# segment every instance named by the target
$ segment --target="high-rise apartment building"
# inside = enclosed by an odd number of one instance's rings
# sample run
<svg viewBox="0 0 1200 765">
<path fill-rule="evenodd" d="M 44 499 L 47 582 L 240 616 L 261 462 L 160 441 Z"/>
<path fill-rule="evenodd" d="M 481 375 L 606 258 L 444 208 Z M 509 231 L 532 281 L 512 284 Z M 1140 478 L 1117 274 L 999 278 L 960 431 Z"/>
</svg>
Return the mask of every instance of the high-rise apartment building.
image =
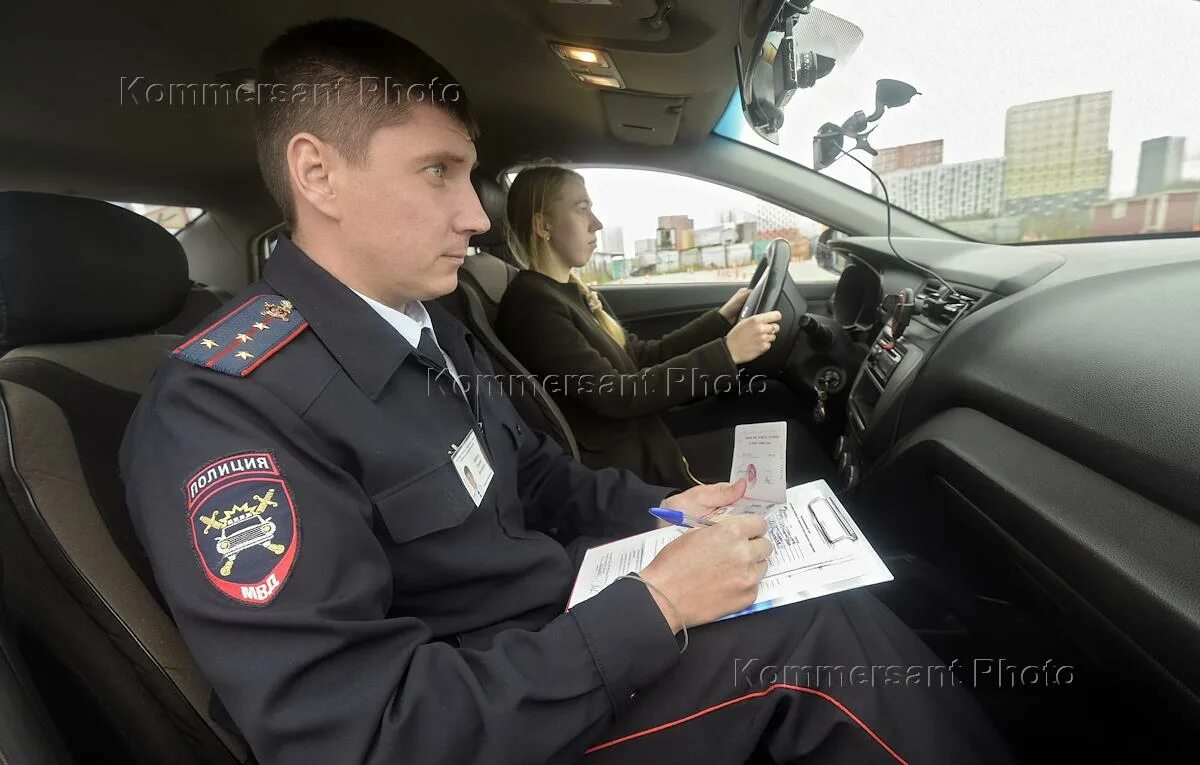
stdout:
<svg viewBox="0 0 1200 765">
<path fill-rule="evenodd" d="M 1178 136 L 1165 136 L 1143 141 L 1141 147 L 1136 195 L 1141 196 L 1162 191 L 1182 178 L 1184 159 L 1185 138 Z"/>
<path fill-rule="evenodd" d="M 929 141 L 880 149 L 878 155 L 872 160 L 872 168 L 880 175 L 897 171 L 932 165 L 940 164 L 943 160 L 943 139 Z"/>
<path fill-rule="evenodd" d="M 1110 91 L 1065 97 L 1009 107 L 1006 117 L 1003 205 L 1005 214 L 1048 214 L 1070 210 L 1086 209 L 1107 198 L 1111 174 L 1112 153 L 1108 146 L 1112 95 Z"/>
<path fill-rule="evenodd" d="M 891 202 L 901 208 L 932 221 L 995 216 L 1000 214 L 1004 172 L 1004 159 L 995 158 L 950 164 L 942 164 L 897 171 L 881 176 L 887 186 Z"/>
</svg>

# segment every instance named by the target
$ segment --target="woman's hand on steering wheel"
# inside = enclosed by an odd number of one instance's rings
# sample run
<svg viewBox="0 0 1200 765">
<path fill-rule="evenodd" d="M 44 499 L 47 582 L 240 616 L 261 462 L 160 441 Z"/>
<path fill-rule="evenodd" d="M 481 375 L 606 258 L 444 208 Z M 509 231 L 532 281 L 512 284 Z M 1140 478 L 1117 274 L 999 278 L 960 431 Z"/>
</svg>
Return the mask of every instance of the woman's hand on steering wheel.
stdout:
<svg viewBox="0 0 1200 765">
<path fill-rule="evenodd" d="M 738 289 L 730 299 L 719 309 L 719 313 L 732 325 L 736 323 L 738 317 L 751 291 L 749 288 L 742 287 Z"/>
<path fill-rule="evenodd" d="M 737 364 L 744 364 L 758 358 L 769 350 L 779 332 L 782 315 L 778 310 L 743 318 L 726 336 L 726 343 L 733 361 Z"/>
</svg>

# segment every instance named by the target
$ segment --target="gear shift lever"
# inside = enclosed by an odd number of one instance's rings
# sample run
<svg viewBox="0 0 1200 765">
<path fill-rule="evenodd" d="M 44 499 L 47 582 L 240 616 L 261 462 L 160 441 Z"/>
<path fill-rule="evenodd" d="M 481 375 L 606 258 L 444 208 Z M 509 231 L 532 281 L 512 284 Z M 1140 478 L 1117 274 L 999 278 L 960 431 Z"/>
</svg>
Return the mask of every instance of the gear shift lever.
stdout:
<svg viewBox="0 0 1200 765">
<path fill-rule="evenodd" d="M 810 314 L 803 314 L 799 320 L 799 326 L 807 336 L 811 347 L 815 350 L 826 350 L 834 344 L 834 335 L 832 331 L 823 325 L 814 317 Z"/>
</svg>

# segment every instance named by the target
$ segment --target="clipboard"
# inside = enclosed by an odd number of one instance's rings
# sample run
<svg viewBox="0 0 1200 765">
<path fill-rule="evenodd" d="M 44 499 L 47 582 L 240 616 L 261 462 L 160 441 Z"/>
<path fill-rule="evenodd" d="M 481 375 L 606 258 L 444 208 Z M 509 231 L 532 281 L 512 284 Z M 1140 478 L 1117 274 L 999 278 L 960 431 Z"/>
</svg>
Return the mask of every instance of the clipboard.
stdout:
<svg viewBox="0 0 1200 765">
<path fill-rule="evenodd" d="M 856 541 L 860 538 L 853 525 L 846 516 L 840 505 L 836 500 L 824 496 L 820 496 L 808 501 L 807 508 L 817 528 L 828 543 L 832 545 L 842 541 Z"/>
</svg>

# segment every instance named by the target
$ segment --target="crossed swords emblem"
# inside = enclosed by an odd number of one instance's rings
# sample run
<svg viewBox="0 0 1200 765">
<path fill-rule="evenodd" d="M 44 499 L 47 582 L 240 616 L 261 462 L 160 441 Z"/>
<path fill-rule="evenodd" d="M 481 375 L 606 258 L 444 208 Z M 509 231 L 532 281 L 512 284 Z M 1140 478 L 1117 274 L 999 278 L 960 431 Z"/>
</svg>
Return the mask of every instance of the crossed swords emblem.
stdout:
<svg viewBox="0 0 1200 765">
<path fill-rule="evenodd" d="M 275 492 L 273 487 L 262 496 L 254 495 L 253 500 L 258 504 L 253 508 L 247 503 L 240 505 L 234 505 L 231 509 L 224 511 L 222 517 L 218 518 L 218 511 L 214 510 L 211 516 L 200 515 L 199 519 L 205 526 L 203 533 L 207 535 L 211 531 L 221 531 L 217 545 L 218 551 L 222 553 L 226 559 L 220 571 L 222 576 L 229 576 L 236 558 L 241 551 L 249 547 L 262 546 L 278 556 L 286 551 L 285 546 L 272 543 L 275 531 L 271 518 L 264 518 L 258 528 L 271 524 L 268 531 L 263 532 L 261 539 L 253 538 L 251 543 L 238 545 L 227 542 L 226 529 L 237 526 L 259 517 L 269 508 L 279 506 L 272 498 Z"/>
</svg>

